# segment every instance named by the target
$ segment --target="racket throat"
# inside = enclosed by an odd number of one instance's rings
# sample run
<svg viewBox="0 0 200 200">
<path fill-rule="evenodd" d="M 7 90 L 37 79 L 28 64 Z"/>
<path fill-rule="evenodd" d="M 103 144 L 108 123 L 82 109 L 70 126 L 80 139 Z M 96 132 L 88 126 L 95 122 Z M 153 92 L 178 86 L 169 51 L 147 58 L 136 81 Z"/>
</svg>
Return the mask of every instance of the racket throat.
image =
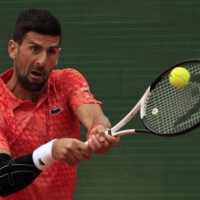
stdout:
<svg viewBox="0 0 200 200">
<path fill-rule="evenodd" d="M 135 132 L 138 133 L 152 133 L 152 132 L 146 129 L 135 129 Z"/>
<path fill-rule="evenodd" d="M 112 136 L 112 134 L 111 129 L 107 131 L 108 135 Z"/>
</svg>

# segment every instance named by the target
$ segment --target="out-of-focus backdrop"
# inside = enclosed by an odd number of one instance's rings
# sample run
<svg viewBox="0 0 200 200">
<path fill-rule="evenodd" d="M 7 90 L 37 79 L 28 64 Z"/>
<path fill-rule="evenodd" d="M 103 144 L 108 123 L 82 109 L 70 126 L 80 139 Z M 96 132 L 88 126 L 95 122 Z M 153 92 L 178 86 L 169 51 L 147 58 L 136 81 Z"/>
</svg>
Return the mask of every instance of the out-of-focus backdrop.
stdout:
<svg viewBox="0 0 200 200">
<path fill-rule="evenodd" d="M 17 0 L 0 0 L 0 73 L 13 66 L 7 52 L 8 39 L 11 39 L 15 20 L 20 12 L 29 8 L 44 8 L 50 10 L 61 22 L 63 29 L 62 50 L 57 68 L 74 68 L 80 71 L 88 81 L 92 92 L 96 98 L 104 103 L 104 111 L 114 126 L 137 102 L 147 87 L 163 70 L 180 61 L 192 58 L 200 57 L 200 1 L 194 0 L 80 0 Z M 74 200 L 86 199 L 93 200 L 200 200 L 200 129 L 189 134 L 171 138 L 166 138 L 150 135 L 133 135 L 121 137 L 121 143 L 107 155 L 93 155 L 91 160 L 80 164 L 78 172 L 77 183 Z M 125 128 L 143 128 L 142 123 L 138 120 L 133 124 L 129 123 Z M 81 127 L 81 140 L 85 141 L 85 129 Z"/>
</svg>

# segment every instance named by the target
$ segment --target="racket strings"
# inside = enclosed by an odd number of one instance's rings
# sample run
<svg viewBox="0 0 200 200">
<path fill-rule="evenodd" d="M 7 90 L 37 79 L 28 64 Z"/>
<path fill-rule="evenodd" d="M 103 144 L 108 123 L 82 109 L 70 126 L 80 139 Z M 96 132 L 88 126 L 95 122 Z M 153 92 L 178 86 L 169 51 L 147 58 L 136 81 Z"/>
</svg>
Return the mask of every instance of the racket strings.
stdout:
<svg viewBox="0 0 200 200">
<path fill-rule="evenodd" d="M 196 125 L 200 120 L 200 62 L 194 63 L 187 63 L 181 66 L 187 69 L 190 73 L 191 79 L 187 86 L 180 88 L 176 88 L 170 84 L 169 80 L 168 75 L 161 79 L 160 81 L 153 90 L 146 104 L 146 120 L 148 125 L 154 132 L 166 134 L 170 134 L 180 132 L 190 128 Z M 156 114 L 152 112 L 154 109 L 158 110 Z"/>
</svg>

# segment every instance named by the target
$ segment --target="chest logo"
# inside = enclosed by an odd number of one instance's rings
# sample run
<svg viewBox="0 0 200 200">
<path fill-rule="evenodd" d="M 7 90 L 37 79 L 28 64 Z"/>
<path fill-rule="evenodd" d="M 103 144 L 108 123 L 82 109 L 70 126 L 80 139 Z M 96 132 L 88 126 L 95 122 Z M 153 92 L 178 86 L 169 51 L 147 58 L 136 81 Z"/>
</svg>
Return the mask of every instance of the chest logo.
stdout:
<svg viewBox="0 0 200 200">
<path fill-rule="evenodd" d="M 57 114 L 63 111 L 63 108 L 61 106 L 57 108 L 55 105 L 51 110 L 50 113 L 53 115 Z"/>
</svg>

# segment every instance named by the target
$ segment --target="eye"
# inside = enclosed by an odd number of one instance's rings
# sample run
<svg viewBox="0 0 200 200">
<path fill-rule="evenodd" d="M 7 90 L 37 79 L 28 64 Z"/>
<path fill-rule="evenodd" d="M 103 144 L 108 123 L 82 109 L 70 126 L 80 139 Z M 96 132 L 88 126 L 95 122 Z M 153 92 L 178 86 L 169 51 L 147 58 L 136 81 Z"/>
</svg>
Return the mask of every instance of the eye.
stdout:
<svg viewBox="0 0 200 200">
<path fill-rule="evenodd" d="M 39 48 L 35 46 L 30 49 L 34 52 L 36 52 L 40 49 Z"/>
<path fill-rule="evenodd" d="M 48 54 L 53 55 L 56 53 L 54 49 L 50 49 L 49 51 L 48 49 Z"/>
</svg>

